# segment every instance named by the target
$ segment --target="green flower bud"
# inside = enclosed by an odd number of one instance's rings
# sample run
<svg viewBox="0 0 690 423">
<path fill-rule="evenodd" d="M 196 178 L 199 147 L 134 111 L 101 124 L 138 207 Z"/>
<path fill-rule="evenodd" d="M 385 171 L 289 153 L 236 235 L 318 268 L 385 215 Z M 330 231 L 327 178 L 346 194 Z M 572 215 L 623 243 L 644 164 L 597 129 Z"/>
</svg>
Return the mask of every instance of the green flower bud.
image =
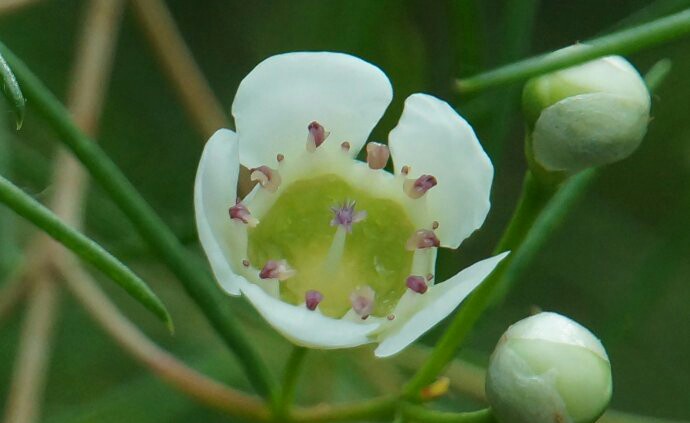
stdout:
<svg viewBox="0 0 690 423">
<path fill-rule="evenodd" d="M 501 338 L 492 355 L 486 379 L 486 394 L 499 423 L 590 423 L 596 421 L 608 405 L 612 391 L 612 379 L 609 359 L 600 341 L 583 326 L 559 314 L 544 312 L 520 321 L 510 326 Z"/>
<path fill-rule="evenodd" d="M 650 110 L 650 95 L 644 82 L 633 66 L 620 56 L 610 56 L 528 80 L 523 93 L 523 107 L 529 130 L 528 155 L 533 163 L 548 171 L 575 172 L 590 167 L 614 162 L 629 156 L 639 145 L 646 132 Z M 587 48 L 584 44 L 568 48 Z M 562 50 L 552 54 L 562 54 Z"/>
</svg>

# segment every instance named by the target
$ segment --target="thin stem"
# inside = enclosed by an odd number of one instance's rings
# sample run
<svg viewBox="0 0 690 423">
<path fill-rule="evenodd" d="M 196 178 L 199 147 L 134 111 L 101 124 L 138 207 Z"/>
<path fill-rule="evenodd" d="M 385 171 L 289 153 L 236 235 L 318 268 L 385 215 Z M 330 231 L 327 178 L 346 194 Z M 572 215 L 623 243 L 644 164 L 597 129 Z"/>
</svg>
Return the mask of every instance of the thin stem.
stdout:
<svg viewBox="0 0 690 423">
<path fill-rule="evenodd" d="M 455 85 L 459 92 L 464 93 L 480 91 L 500 85 L 517 82 L 539 75 L 575 65 L 603 56 L 613 54 L 627 54 L 681 37 L 690 32 L 690 8 L 681 12 L 655 20 L 651 22 L 584 42 L 589 47 L 573 49 L 540 55 L 517 62 L 465 79 L 458 80 Z"/>
<path fill-rule="evenodd" d="M 64 276 L 66 285 L 88 312 L 119 345 L 134 358 L 171 386 L 208 406 L 222 411 L 230 416 L 257 421 L 268 421 L 271 415 L 263 401 L 226 386 L 190 368 L 153 342 L 119 311 L 87 273 L 75 263 L 63 263 L 60 269 Z"/>
<path fill-rule="evenodd" d="M 39 421 L 39 415 L 46 379 L 47 369 L 50 359 L 53 331 L 56 320 L 58 308 L 58 287 L 45 277 L 35 281 L 28 301 L 29 307 L 22 330 L 14 372 L 5 410 L 5 423 L 31 423 Z"/>
<path fill-rule="evenodd" d="M 307 348 L 298 346 L 294 346 L 286 364 L 285 369 L 280 400 L 277 408 L 279 415 L 285 416 L 289 415 L 288 411 L 294 400 L 296 391 L 297 382 L 303 366 L 304 360 L 308 352 Z"/>
<path fill-rule="evenodd" d="M 512 261 L 506 270 L 497 287 L 493 303 L 500 302 L 507 294 L 515 282 L 527 269 L 534 260 L 538 253 L 561 226 L 569 213 L 586 192 L 599 175 L 599 171 L 595 169 L 589 169 L 569 178 L 550 200 L 534 223 L 519 249 L 513 254 Z"/>
<path fill-rule="evenodd" d="M 5 0 L 0 3 L 0 15 L 3 15 L 15 12 L 25 7 L 33 5 L 37 3 L 42 0 Z"/>
<path fill-rule="evenodd" d="M 4 319 L 11 315 L 21 301 L 25 296 L 32 283 L 23 277 L 24 266 L 19 266 L 14 273 L 9 275 L 6 282 L 0 289 L 0 325 Z"/>
<path fill-rule="evenodd" d="M 163 260 L 182 283 L 187 292 L 243 365 L 250 381 L 260 394 L 275 399 L 273 382 L 264 363 L 241 329 L 224 296 L 222 296 L 207 269 L 198 259 L 187 253 L 171 231 L 161 220 L 117 167 L 102 150 L 77 128 L 62 105 L 20 59 L 16 56 L 0 42 L 0 51 L 12 67 L 33 107 L 47 120 L 65 144 L 85 166 L 93 177 L 128 217 L 142 237 Z"/>
<path fill-rule="evenodd" d="M 450 364 L 446 373 L 451 380 L 451 388 L 456 392 L 469 396 L 473 399 L 486 404 L 486 397 L 484 388 L 486 369 L 459 359 L 454 359 Z M 596 422 L 601 423 L 690 423 L 689 421 L 671 420 L 645 416 L 613 410 L 607 410 L 603 416 Z M 431 353 L 431 348 L 417 346 L 413 350 L 411 354 L 409 350 L 404 352 L 400 358 L 398 364 L 407 369 L 413 370 L 423 363 Z"/>
<path fill-rule="evenodd" d="M 204 140 L 208 139 L 218 128 L 229 128 L 230 124 L 223 107 L 211 88 L 209 83 L 194 58 L 176 24 L 172 15 L 164 2 L 160 0 L 142 0 L 131 2 L 139 22 L 143 29 L 165 73 L 175 89 L 189 116 Z M 238 191 L 242 197 L 251 191 L 253 184 L 250 178 L 248 169 L 242 166 L 240 171 Z"/>
<path fill-rule="evenodd" d="M 541 211 L 553 194 L 553 189 L 538 182 L 528 170 L 524 181 L 522 194 L 515 212 L 495 251 L 500 252 L 508 250 L 513 250 L 511 254 L 499 264 L 466 301 L 455 315 L 430 357 L 403 389 L 403 395 L 410 397 L 416 397 L 422 388 L 433 381 L 437 376 L 453 358 L 458 348 L 463 342 L 481 315 L 491 303 L 501 279 L 515 257 L 518 248 L 525 238 L 530 228 Z"/>
<path fill-rule="evenodd" d="M 398 398 L 393 396 L 385 396 L 351 404 L 339 405 L 324 405 L 300 409 L 294 409 L 291 414 L 291 421 L 302 423 L 341 422 L 349 421 L 356 422 L 364 420 L 371 421 L 390 421 L 393 417 L 397 406 Z"/>
<path fill-rule="evenodd" d="M 470 412 L 446 412 L 434 410 L 419 405 L 407 403 L 400 406 L 403 414 L 409 422 L 430 423 L 491 423 L 496 422 L 490 409 L 486 409 Z"/>
<path fill-rule="evenodd" d="M 503 29 L 498 52 L 499 64 L 509 63 L 525 56 L 530 50 L 533 31 L 540 0 L 511 0 L 504 2 L 502 24 Z M 494 93 L 491 97 L 493 106 L 490 112 L 493 120 L 503 123 L 499 125 L 492 125 L 487 152 L 495 163 L 499 163 L 505 149 L 506 139 L 514 124 L 520 96 L 520 87 L 512 87 L 509 89 Z"/>
<path fill-rule="evenodd" d="M 15 225 L 15 216 L 8 210 L 0 207 L 0 282 L 4 281 L 7 277 L 18 257 L 21 255 L 17 246 L 17 235 Z M 14 157 L 10 142 L 12 137 L 8 128 L 6 114 L 0 112 L 0 174 L 10 174 Z M 0 320 L 3 314 L 0 311 Z M 0 302 L 2 302 L 2 296 L 0 296 Z"/>
<path fill-rule="evenodd" d="M 171 319 L 165 307 L 161 301 L 145 283 L 127 267 L 111 255 L 98 244 L 66 224 L 53 213 L 30 197 L 9 181 L 0 176 L 0 203 L 2 203 L 40 228 L 57 241 L 69 249 L 85 261 L 91 264 L 100 270 L 124 289 L 133 297 L 167 324 L 171 325 Z"/>
<path fill-rule="evenodd" d="M 173 84 L 193 122 L 205 138 L 210 137 L 216 130 L 229 126 L 222 106 L 213 93 L 180 33 L 170 12 L 162 0 L 138 0 L 130 3 L 134 10 L 141 26 L 166 74 Z"/>
</svg>

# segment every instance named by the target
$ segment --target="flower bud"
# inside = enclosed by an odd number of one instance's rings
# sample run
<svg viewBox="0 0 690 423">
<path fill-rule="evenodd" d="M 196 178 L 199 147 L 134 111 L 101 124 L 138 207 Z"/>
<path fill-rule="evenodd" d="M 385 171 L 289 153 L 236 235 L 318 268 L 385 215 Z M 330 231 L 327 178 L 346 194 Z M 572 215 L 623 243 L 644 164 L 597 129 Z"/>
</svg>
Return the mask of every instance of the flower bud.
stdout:
<svg viewBox="0 0 690 423">
<path fill-rule="evenodd" d="M 633 66 L 620 56 L 610 56 L 541 76 L 528 81 L 523 92 L 523 109 L 528 126 L 528 155 L 532 161 L 548 171 L 575 172 L 590 167 L 614 162 L 629 156 L 639 145 L 646 132 L 650 110 L 650 95 L 644 82 Z M 588 48 L 585 44 L 567 48 Z M 563 49 L 552 54 L 562 54 Z"/>
<path fill-rule="evenodd" d="M 509 327 L 498 343 L 491 357 L 486 380 L 486 394 L 499 423 L 592 423 L 602 414 L 609 402 L 612 390 L 612 379 L 609 359 L 600 341 L 583 326 L 559 314 L 543 312 L 522 320 Z"/>
</svg>

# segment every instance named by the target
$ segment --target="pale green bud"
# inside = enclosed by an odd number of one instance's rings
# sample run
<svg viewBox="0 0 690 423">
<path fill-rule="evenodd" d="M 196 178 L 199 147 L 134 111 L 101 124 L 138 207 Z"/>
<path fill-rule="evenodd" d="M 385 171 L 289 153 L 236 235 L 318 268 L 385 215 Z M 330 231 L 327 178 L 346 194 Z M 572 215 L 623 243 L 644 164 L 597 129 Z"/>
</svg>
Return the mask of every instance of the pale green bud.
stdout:
<svg viewBox="0 0 690 423">
<path fill-rule="evenodd" d="M 620 56 L 609 56 L 573 67 L 541 76 L 528 81 L 523 92 L 523 107 L 529 130 L 529 143 L 528 152 L 537 164 L 549 171 L 575 172 L 590 167 L 614 162 L 629 156 L 639 145 L 646 132 L 650 110 L 650 95 L 643 80 L 633 66 Z M 588 48 L 584 44 L 568 48 Z M 552 54 L 562 54 L 562 50 Z"/>
<path fill-rule="evenodd" d="M 499 422 L 504 423 L 592 423 L 602 414 L 609 402 L 612 391 L 612 381 L 610 363 L 605 350 L 600 341 L 588 330 L 574 321 L 556 313 L 542 312 L 511 325 L 501 338 L 492 355 L 486 379 L 486 392 L 491 406 Z"/>
</svg>

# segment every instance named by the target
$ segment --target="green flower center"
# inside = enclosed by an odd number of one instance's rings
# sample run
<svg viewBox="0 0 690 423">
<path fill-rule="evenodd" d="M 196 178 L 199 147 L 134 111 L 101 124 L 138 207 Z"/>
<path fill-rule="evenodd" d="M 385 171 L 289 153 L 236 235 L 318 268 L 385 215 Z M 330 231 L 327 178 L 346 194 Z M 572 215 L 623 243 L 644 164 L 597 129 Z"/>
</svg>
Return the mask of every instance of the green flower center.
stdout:
<svg viewBox="0 0 690 423">
<path fill-rule="evenodd" d="M 297 271 L 294 276 L 280 283 L 280 296 L 282 300 L 296 305 L 304 303 L 306 291 L 315 290 L 323 294 L 323 299 L 319 306 L 322 314 L 340 319 L 352 306 L 350 298 L 352 293 L 368 285 L 375 293 L 373 315 L 386 316 L 391 312 L 406 289 L 405 281 L 412 268 L 413 252 L 406 250 L 405 244 L 415 229 L 406 211 L 395 201 L 374 197 L 364 190 L 351 185 L 337 175 L 330 174 L 307 179 L 297 180 L 287 187 L 271 207 L 260 219 L 260 224 L 248 232 L 248 257 L 255 267 L 260 268 L 270 260 L 285 260 Z M 352 225 L 352 232 L 346 235 L 344 250 L 337 263 L 325 262 L 338 228 L 330 225 L 334 215 L 330 208 L 343 203 L 347 200 L 355 200 L 357 211 L 366 211 L 367 215 L 365 219 Z"/>
</svg>

